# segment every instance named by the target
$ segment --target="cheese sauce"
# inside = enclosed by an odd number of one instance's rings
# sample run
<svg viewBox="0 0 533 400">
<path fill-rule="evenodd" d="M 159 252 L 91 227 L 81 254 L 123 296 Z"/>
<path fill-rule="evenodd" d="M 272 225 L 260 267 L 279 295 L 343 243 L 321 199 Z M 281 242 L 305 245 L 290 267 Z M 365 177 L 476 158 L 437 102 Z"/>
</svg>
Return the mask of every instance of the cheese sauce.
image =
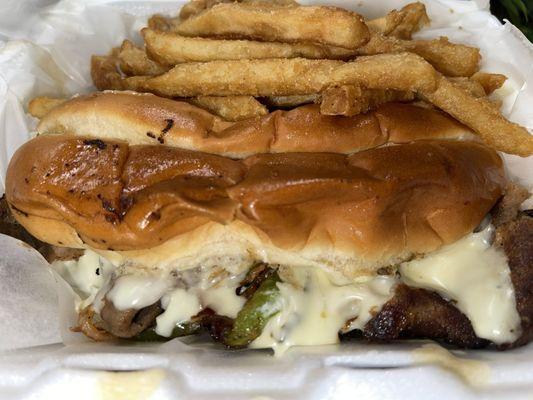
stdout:
<svg viewBox="0 0 533 400">
<path fill-rule="evenodd" d="M 389 276 L 379 276 L 365 283 L 340 286 L 334 285 L 324 271 L 310 267 L 306 272 L 307 278 L 303 289 L 288 283 L 278 283 L 282 307 L 282 311 L 269 320 L 262 333 L 249 347 L 256 348 L 273 348 L 277 356 L 283 353 L 290 347 L 297 345 L 321 345 L 339 343 L 338 333 L 345 327 L 347 321 L 351 321 L 347 327 L 347 331 L 363 327 L 372 318 L 372 312 L 376 312 L 393 296 L 393 287 L 397 282 L 396 278 Z"/>
<path fill-rule="evenodd" d="M 90 250 L 85 250 L 84 254 L 78 260 L 57 261 L 51 262 L 51 267 L 70 285 L 79 297 L 76 307 L 79 310 L 92 303 L 98 298 L 99 293 L 109 280 L 115 268 L 110 262 L 95 252 Z"/>
<path fill-rule="evenodd" d="M 201 311 L 202 307 L 198 299 L 197 295 L 185 289 L 179 288 L 167 294 L 161 299 L 161 304 L 165 311 L 156 318 L 156 333 L 162 336 L 169 337 L 177 324 L 188 322 L 190 319 Z"/>
<path fill-rule="evenodd" d="M 490 244 L 495 229 L 490 225 L 480 232 L 471 234 L 456 242 L 418 259 L 403 263 L 399 268 L 399 275 L 377 276 L 364 282 L 342 284 L 327 272 L 314 266 L 281 267 L 278 272 L 283 281 L 277 284 L 281 311 L 269 320 L 260 336 L 251 343 L 251 348 L 273 348 L 278 355 L 294 345 L 317 345 L 338 343 L 338 333 L 362 328 L 394 294 L 394 288 L 399 282 L 433 291 L 452 301 L 470 320 L 477 336 L 500 344 L 514 341 L 520 336 L 520 318 L 516 309 L 515 295 L 505 254 Z M 156 332 L 163 336 L 169 336 L 176 325 L 187 321 L 207 306 L 220 315 L 235 318 L 247 299 L 236 295 L 236 289 L 244 274 L 233 274 L 220 268 L 205 268 L 180 272 L 176 275 L 141 274 L 134 268 L 122 267 L 123 274 L 110 283 L 115 267 L 95 252 L 88 250 L 76 261 L 54 262 L 53 266 L 76 290 L 84 300 L 82 306 L 91 304 L 98 313 L 104 296 L 120 310 L 144 308 L 160 300 L 164 311 L 157 319 Z"/>
<path fill-rule="evenodd" d="M 145 275 L 139 275 L 127 274 L 119 277 L 115 282 L 111 290 L 107 293 L 106 297 L 113 302 L 114 306 L 119 310 L 135 309 L 139 309 L 150 306 L 159 300 L 172 288 L 173 284 L 172 280 L 168 277 L 164 277 Z"/>
<path fill-rule="evenodd" d="M 404 263 L 400 267 L 400 273 L 404 282 L 409 285 L 435 291 L 444 297 L 456 301 L 456 307 L 468 317 L 478 337 L 490 340 L 497 344 L 512 342 L 520 336 L 520 318 L 516 309 L 516 303 L 514 290 L 510 277 L 510 272 L 504 251 L 491 246 L 490 242 L 495 230 L 492 225 L 488 225 L 484 230 L 467 236 L 451 245 L 446 246 L 435 252 L 426 255 L 420 259 Z"/>
</svg>

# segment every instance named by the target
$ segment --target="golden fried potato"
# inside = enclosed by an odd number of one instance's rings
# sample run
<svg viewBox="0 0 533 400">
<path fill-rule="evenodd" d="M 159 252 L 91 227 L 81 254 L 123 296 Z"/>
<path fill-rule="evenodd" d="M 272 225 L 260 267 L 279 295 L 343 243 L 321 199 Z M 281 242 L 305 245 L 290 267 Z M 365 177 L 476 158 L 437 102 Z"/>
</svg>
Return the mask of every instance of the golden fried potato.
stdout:
<svg viewBox="0 0 533 400">
<path fill-rule="evenodd" d="M 483 98 L 479 99 L 474 97 L 464 89 L 451 82 L 443 76 L 439 76 L 437 91 L 423 90 L 419 92 L 422 98 L 430 102 L 474 130 L 487 144 L 500 151 L 525 157 L 533 154 L 533 136 L 523 127 L 505 119 L 497 109 Z"/>
<path fill-rule="evenodd" d="M 174 30 L 176 26 L 180 23 L 180 18 L 171 18 L 158 14 L 156 14 L 148 19 L 148 27 L 153 30 L 166 32 Z"/>
<path fill-rule="evenodd" d="M 315 103 L 320 100 L 320 95 L 318 94 L 299 95 L 285 96 L 277 96 L 265 97 L 264 101 L 269 107 L 284 108 L 290 108 L 306 104 Z"/>
<path fill-rule="evenodd" d="M 436 88 L 437 73 L 433 67 L 421 57 L 411 53 L 397 53 L 395 54 L 383 54 L 371 56 L 362 56 L 353 61 L 340 64 L 333 72 L 328 86 L 334 85 L 351 84 L 359 84 L 370 89 L 390 89 L 406 91 L 416 91 L 421 89 L 428 90 L 432 90 Z"/>
<path fill-rule="evenodd" d="M 251 96 L 230 96 L 226 97 L 210 96 L 199 96 L 194 98 L 188 99 L 190 103 L 207 110 L 219 116 L 228 121 L 237 121 L 256 117 L 268 114 L 267 108 L 253 97 Z"/>
<path fill-rule="evenodd" d="M 231 39 L 247 39 L 265 41 L 290 42 L 305 42 L 354 49 L 366 43 L 369 39 L 369 31 L 361 16 L 355 13 L 335 7 L 314 6 L 304 7 L 275 7 L 260 5 L 233 3 L 221 3 L 181 22 L 173 31 L 185 36 L 192 36 L 213 37 Z"/>
<path fill-rule="evenodd" d="M 114 55 L 106 56 L 96 56 L 94 54 L 91 58 L 91 76 L 94 84 L 98 90 L 124 90 L 125 87 L 124 80 L 117 68 L 118 59 Z"/>
<path fill-rule="evenodd" d="M 401 39 L 411 39 L 413 33 L 417 32 L 425 25 L 429 23 L 429 21 L 424 4 L 416 2 L 404 6 L 400 11 L 394 10 L 385 16 L 377 19 L 367 21 L 367 24 L 371 30 L 379 32 L 386 36 L 395 37 Z"/>
<path fill-rule="evenodd" d="M 425 59 L 430 63 L 440 72 L 448 76 L 457 77 L 464 76 L 468 77 L 475 73 L 479 68 L 479 62 L 481 57 L 478 49 L 470 46 L 450 43 L 447 38 L 443 37 L 439 39 L 429 40 L 416 40 L 408 41 L 385 36 L 373 31 L 370 41 L 365 45 L 356 50 L 357 54 L 362 55 L 369 55 L 410 51 L 419 55 Z"/>
<path fill-rule="evenodd" d="M 399 101 L 403 102 L 408 101 L 413 101 L 415 96 L 413 92 L 391 90 L 373 89 L 367 89 L 357 85 L 344 85 L 328 88 L 321 93 L 320 112 L 325 115 L 335 115 L 352 116 L 367 112 L 372 109 L 374 109 L 380 105 L 388 102 Z"/>
<path fill-rule="evenodd" d="M 274 58 L 295 58 L 299 57 L 311 59 L 349 59 L 354 55 L 353 51 L 341 48 L 302 43 L 263 42 L 244 40 L 230 40 L 186 37 L 174 33 L 158 31 L 146 28 L 141 31 L 145 39 L 146 49 L 150 58 L 163 65 L 170 66 L 186 62 L 203 62 L 219 60 L 257 59 Z"/>
<path fill-rule="evenodd" d="M 192 0 L 183 6 L 180 11 L 179 18 L 182 20 L 184 20 L 220 3 L 228 3 L 235 2 L 235 0 Z M 292 0 L 237 0 L 237 2 L 249 4 L 256 4 L 258 5 L 279 7 L 288 6 L 294 6 L 299 5 L 296 1 Z"/>
<path fill-rule="evenodd" d="M 376 89 L 417 90 L 421 89 L 430 90 L 436 87 L 436 72 L 427 62 L 417 55 L 405 53 L 361 57 L 354 61 L 346 63 L 332 60 L 280 59 L 224 61 L 215 61 L 204 63 L 190 63 L 178 65 L 166 73 L 156 77 L 139 79 L 134 81 L 126 77 L 126 85 L 130 88 L 135 84 L 139 85 L 135 90 L 146 91 L 169 97 L 190 97 L 203 95 L 214 96 L 249 95 L 256 97 L 277 96 L 286 96 L 317 93 L 329 86 L 347 84 L 360 84 L 366 87 Z"/>
<path fill-rule="evenodd" d="M 31 100 L 28 105 L 28 111 L 33 117 L 41 119 L 53 109 L 58 106 L 64 103 L 68 99 L 58 98 L 52 98 L 43 96 L 41 97 L 37 97 Z"/>
<path fill-rule="evenodd" d="M 482 86 L 484 90 L 486 95 L 490 95 L 492 93 L 496 90 L 503 86 L 503 85 L 507 79 L 506 75 L 482 72 L 478 72 L 473 75 L 470 79 L 478 83 Z"/>
<path fill-rule="evenodd" d="M 481 98 L 486 96 L 486 93 L 482 85 L 476 81 L 470 78 L 462 77 L 457 77 L 453 78 L 449 78 L 450 82 L 451 82 L 460 87 L 464 89 L 468 92 L 473 96 L 477 98 Z"/>
<path fill-rule="evenodd" d="M 117 55 L 121 71 L 127 75 L 131 76 L 138 75 L 159 75 L 169 70 L 169 68 L 159 64 L 156 62 L 148 58 L 145 50 L 135 46 L 130 40 L 124 40 Z"/>
</svg>

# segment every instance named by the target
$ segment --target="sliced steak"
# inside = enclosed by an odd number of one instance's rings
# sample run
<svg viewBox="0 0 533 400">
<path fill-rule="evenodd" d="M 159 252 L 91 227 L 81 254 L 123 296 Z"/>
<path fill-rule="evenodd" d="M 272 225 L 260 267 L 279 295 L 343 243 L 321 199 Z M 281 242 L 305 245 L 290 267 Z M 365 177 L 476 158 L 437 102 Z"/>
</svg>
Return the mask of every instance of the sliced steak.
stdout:
<svg viewBox="0 0 533 400">
<path fill-rule="evenodd" d="M 76 260 L 83 255 L 84 250 L 58 247 L 43 242 L 32 236 L 23 226 L 19 224 L 10 211 L 8 204 L 4 195 L 0 199 L 0 233 L 16 238 L 26 243 L 41 253 L 46 260 L 50 263 L 57 260 L 63 261 L 72 260 Z"/>
<path fill-rule="evenodd" d="M 522 328 L 522 334 L 520 338 L 510 346 L 503 346 L 503 348 L 516 347 L 529 343 L 533 338 L 533 217 L 529 216 L 529 212 L 523 212 L 514 220 L 498 227 L 496 231 L 496 244 L 502 246 L 507 256 L 511 274 L 511 278 L 515 291 L 517 310 L 521 318 Z"/>
<path fill-rule="evenodd" d="M 510 182 L 505 189 L 504 195 L 491 211 L 492 223 L 496 228 L 510 222 L 516 218 L 519 212 L 520 205 L 529 197 L 529 193 L 527 189 L 515 183 Z"/>
<path fill-rule="evenodd" d="M 105 304 L 100 313 L 101 321 L 101 326 L 97 327 L 107 331 L 119 338 L 132 338 L 151 326 L 155 325 L 156 317 L 164 311 L 159 301 L 149 306 L 139 310 L 135 309 L 128 309 L 123 311 L 117 310 L 111 301 L 106 300 Z"/>
<path fill-rule="evenodd" d="M 10 210 L 4 195 L 0 199 L 0 233 L 16 238 L 26 243 L 44 255 L 44 253 L 48 252 L 51 246 L 35 238 L 21 225 L 15 219 Z"/>
<path fill-rule="evenodd" d="M 377 315 L 368 322 L 363 331 L 363 337 L 373 341 L 390 341 L 403 338 L 429 338 L 465 348 L 478 348 L 486 346 L 489 342 L 477 337 L 468 318 L 463 314 L 451 303 L 445 300 L 436 293 L 427 290 L 410 287 L 402 284 L 397 287 L 394 297 L 385 304 Z"/>
</svg>

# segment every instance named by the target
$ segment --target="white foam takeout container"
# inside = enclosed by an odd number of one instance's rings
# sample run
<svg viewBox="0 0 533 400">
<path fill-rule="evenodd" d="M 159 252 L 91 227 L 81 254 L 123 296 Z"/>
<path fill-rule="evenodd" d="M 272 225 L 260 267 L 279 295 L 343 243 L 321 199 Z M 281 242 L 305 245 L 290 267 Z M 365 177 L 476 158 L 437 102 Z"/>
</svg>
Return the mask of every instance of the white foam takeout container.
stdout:
<svg viewBox="0 0 533 400">
<path fill-rule="evenodd" d="M 0 234 L 0 399 L 37 398 L 106 398 L 151 399 L 174 398 L 199 399 L 209 398 L 232 399 L 265 398 L 288 399 L 420 398 L 429 399 L 454 398 L 525 398 L 533 393 L 533 345 L 506 352 L 484 351 L 448 351 L 428 342 L 417 341 L 383 345 L 353 342 L 330 346 L 292 348 L 281 358 L 274 358 L 267 350 L 226 351 L 203 339 L 174 340 L 161 345 L 114 345 L 88 342 L 79 336 L 61 336 L 59 315 L 67 316 L 71 306 L 63 295 L 58 303 L 58 293 L 69 293 L 46 269 L 44 260 L 34 251 L 16 240 Z M 174 14 L 185 1 L 53 0 L 1 0 L 0 5 L 0 194 L 4 188 L 5 173 L 10 156 L 30 135 L 36 121 L 24 112 L 28 101 L 36 95 L 68 96 L 93 90 L 89 72 L 89 55 L 106 53 L 125 38 L 140 39 L 138 32 L 148 16 L 156 12 Z M 508 23 L 502 26 L 488 11 L 488 0 L 426 0 L 432 23 L 416 37 L 429 38 L 445 35 L 453 41 L 479 46 L 483 56 L 482 70 L 506 74 L 510 80 L 495 94 L 503 100 L 503 112 L 512 120 L 533 129 L 533 47 L 517 29 Z M 301 2 L 331 4 L 355 10 L 371 19 L 406 4 L 409 0 L 356 0 L 314 1 Z M 505 156 L 509 173 L 522 184 L 533 190 L 533 159 Z"/>
</svg>

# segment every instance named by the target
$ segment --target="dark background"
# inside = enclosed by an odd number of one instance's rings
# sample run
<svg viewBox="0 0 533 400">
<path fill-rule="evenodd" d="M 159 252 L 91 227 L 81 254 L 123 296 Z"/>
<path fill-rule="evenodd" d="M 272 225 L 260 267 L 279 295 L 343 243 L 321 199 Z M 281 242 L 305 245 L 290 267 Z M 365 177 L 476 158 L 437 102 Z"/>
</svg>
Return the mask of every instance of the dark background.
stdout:
<svg viewBox="0 0 533 400">
<path fill-rule="evenodd" d="M 533 0 L 490 0 L 491 8 L 491 12 L 503 22 L 503 19 L 507 19 L 521 30 L 532 43 L 533 41 Z"/>
</svg>

